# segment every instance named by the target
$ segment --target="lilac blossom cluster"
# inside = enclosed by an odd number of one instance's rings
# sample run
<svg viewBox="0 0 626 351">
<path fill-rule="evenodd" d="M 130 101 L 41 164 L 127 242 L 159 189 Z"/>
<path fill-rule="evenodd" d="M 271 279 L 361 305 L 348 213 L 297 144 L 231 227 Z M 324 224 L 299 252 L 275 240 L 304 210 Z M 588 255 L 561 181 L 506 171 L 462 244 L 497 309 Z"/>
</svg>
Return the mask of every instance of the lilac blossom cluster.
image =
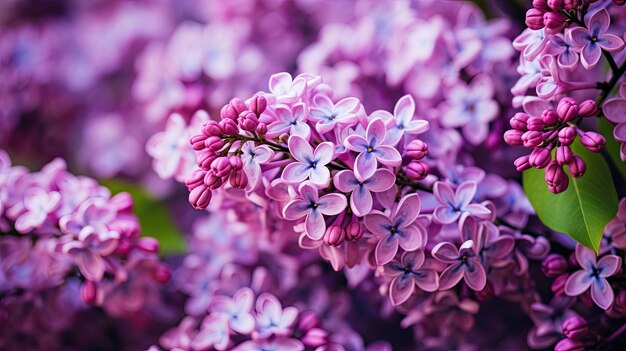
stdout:
<svg viewBox="0 0 626 351">
<path fill-rule="evenodd" d="M 518 172 L 533 167 L 545 170 L 545 179 L 550 191 L 556 194 L 566 190 L 570 179 L 564 170 L 564 166 L 573 178 L 583 177 L 587 166 L 582 158 L 574 154 L 571 147 L 577 138 L 584 147 L 593 152 L 600 152 L 607 143 L 604 136 L 581 125 L 589 117 L 603 117 L 616 124 L 613 134 L 616 140 L 623 143 L 626 137 L 620 124 L 625 120 L 620 97 L 606 100 L 615 87 L 623 78 L 626 68 L 626 61 L 619 66 L 617 62 L 624 61 L 624 1 L 554 1 L 536 0 L 526 16 L 527 29 L 513 41 L 514 47 L 521 52 L 518 72 L 522 75 L 511 91 L 514 95 L 514 105 L 523 107 L 524 111 L 516 114 L 510 120 L 511 129 L 504 134 L 505 141 L 510 145 L 522 145 L 533 150 L 529 155 L 520 157 L 514 162 Z M 610 78 L 605 82 L 600 64 L 603 55 L 610 68 Z M 622 145 L 621 159 L 626 158 Z"/>
</svg>

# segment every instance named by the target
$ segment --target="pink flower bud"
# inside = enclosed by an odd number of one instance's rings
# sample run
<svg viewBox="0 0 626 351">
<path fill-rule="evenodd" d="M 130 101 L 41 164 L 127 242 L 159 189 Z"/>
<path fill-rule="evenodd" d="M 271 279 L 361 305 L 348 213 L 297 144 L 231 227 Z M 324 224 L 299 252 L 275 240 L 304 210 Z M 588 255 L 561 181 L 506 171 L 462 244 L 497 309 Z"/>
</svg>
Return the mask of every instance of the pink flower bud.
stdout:
<svg viewBox="0 0 626 351">
<path fill-rule="evenodd" d="M 236 120 L 238 116 L 238 113 L 236 109 L 232 105 L 228 104 L 227 104 L 222 107 L 222 108 L 220 112 L 220 118 L 223 120 L 229 119 L 232 120 Z"/>
<path fill-rule="evenodd" d="M 141 237 L 137 242 L 137 248 L 146 252 L 153 253 L 154 253 L 158 252 L 159 248 L 159 242 L 155 238 L 149 237 Z"/>
<path fill-rule="evenodd" d="M 571 10 L 577 7 L 579 1 L 577 0 L 563 0 L 563 9 L 567 10 Z"/>
<path fill-rule="evenodd" d="M 543 133 L 542 133 L 538 131 L 526 131 L 522 136 L 523 145 L 530 148 L 539 146 L 543 141 Z"/>
<path fill-rule="evenodd" d="M 514 162 L 514 164 L 518 172 L 521 172 L 532 167 L 529 162 L 529 157 L 528 155 L 517 158 Z"/>
<path fill-rule="evenodd" d="M 551 286 L 551 290 L 555 296 L 564 296 L 564 287 L 566 282 L 569 277 L 569 275 L 567 274 L 563 274 L 559 276 L 552 282 Z"/>
<path fill-rule="evenodd" d="M 575 341 L 570 339 L 565 338 L 565 339 L 560 340 L 556 345 L 554 349 L 556 351 L 583 351 L 585 350 L 585 346 L 583 342 L 579 341 Z"/>
<path fill-rule="evenodd" d="M 529 116 L 525 113 L 519 112 L 514 115 L 510 120 L 510 124 L 512 128 L 517 130 L 526 131 L 527 129 L 527 122 L 529 118 Z"/>
<path fill-rule="evenodd" d="M 577 134 L 575 129 L 572 127 L 565 127 L 559 131 L 558 136 L 559 142 L 563 145 L 568 145 L 572 144 L 575 139 Z"/>
<path fill-rule="evenodd" d="M 300 316 L 299 325 L 299 329 L 300 329 L 306 332 L 307 331 L 311 330 L 311 329 L 319 327 L 321 323 L 320 322 L 319 316 L 313 311 L 308 310 L 303 312 Z"/>
<path fill-rule="evenodd" d="M 256 114 L 258 116 L 265 111 L 265 110 L 267 106 L 267 101 L 265 97 L 261 95 L 255 95 L 250 101 L 250 110 Z"/>
<path fill-rule="evenodd" d="M 555 123 L 556 123 L 559 118 L 557 112 L 558 111 L 553 110 L 549 109 L 551 110 L 544 110 L 542 113 L 541 118 L 543 122 L 547 125 L 551 125 Z"/>
<path fill-rule="evenodd" d="M 413 160 L 405 167 L 405 172 L 408 177 L 413 180 L 421 180 L 425 178 L 428 174 L 428 166 L 424 162 Z"/>
<path fill-rule="evenodd" d="M 238 189 L 244 189 L 248 184 L 248 179 L 244 171 L 242 170 L 238 170 L 236 171 L 231 173 L 230 177 L 229 178 L 229 182 L 232 187 Z"/>
<path fill-rule="evenodd" d="M 346 229 L 346 238 L 354 242 L 358 241 L 363 235 L 364 233 L 364 228 L 362 224 L 357 221 L 359 220 L 352 220 L 348 225 Z"/>
<path fill-rule="evenodd" d="M 543 16 L 543 23 L 546 28 L 546 32 L 550 34 L 554 34 L 558 33 L 566 27 L 567 23 L 566 21 L 567 17 L 563 14 L 556 12 L 546 12 Z"/>
<path fill-rule="evenodd" d="M 530 117 L 527 122 L 527 126 L 528 130 L 533 131 L 541 131 L 545 128 L 546 124 L 543 120 L 542 117 Z"/>
<path fill-rule="evenodd" d="M 97 298 L 97 285 L 92 281 L 87 280 L 81 285 L 80 290 L 80 295 L 82 300 L 85 304 L 92 305 L 96 304 Z"/>
<path fill-rule="evenodd" d="M 205 123 L 202 128 L 203 134 L 207 136 L 207 137 L 214 136 L 219 136 L 223 131 L 218 122 L 213 120 L 210 120 Z"/>
<path fill-rule="evenodd" d="M 229 158 L 227 157 L 218 157 L 211 165 L 211 169 L 214 174 L 218 177 L 221 178 L 229 176 L 232 169 Z"/>
<path fill-rule="evenodd" d="M 572 160 L 573 153 L 570 147 L 566 145 L 562 145 L 556 148 L 556 161 L 557 161 L 559 165 L 564 165 L 568 163 Z"/>
<path fill-rule="evenodd" d="M 540 148 L 538 147 L 533 150 L 529 156 L 529 162 L 531 166 L 541 169 L 547 167 L 551 160 L 550 148 Z"/>
<path fill-rule="evenodd" d="M 587 336 L 589 331 L 588 324 L 586 320 L 579 316 L 574 316 L 569 318 L 562 323 L 562 327 L 563 333 L 567 338 L 574 340 L 583 340 Z"/>
<path fill-rule="evenodd" d="M 557 12 L 564 8 L 564 0 L 547 0 L 547 6 L 553 11 L 557 11 Z"/>
<path fill-rule="evenodd" d="M 567 177 L 563 169 L 563 167 L 556 162 L 551 162 L 545 170 L 545 174 L 544 178 L 549 188 L 553 193 L 552 189 L 557 190 L 555 189 L 560 189 L 562 184 Z"/>
<path fill-rule="evenodd" d="M 233 170 L 241 170 L 243 166 L 243 163 L 240 157 L 236 156 L 232 156 L 230 157 L 229 158 L 229 162 Z"/>
<path fill-rule="evenodd" d="M 595 132 L 585 132 L 581 137 L 581 143 L 588 149 L 593 152 L 600 152 L 606 143 L 606 139 L 602 135 Z"/>
<path fill-rule="evenodd" d="M 579 178 L 583 176 L 586 170 L 586 164 L 582 158 L 574 155 L 570 161 L 567 165 L 570 174 L 575 178 Z"/>
<path fill-rule="evenodd" d="M 185 185 L 186 185 L 189 191 L 190 191 L 200 185 L 204 184 L 204 179 L 206 172 L 207 171 L 200 170 L 196 170 L 190 175 L 189 175 L 185 181 Z"/>
<path fill-rule="evenodd" d="M 504 139 L 507 144 L 513 146 L 518 146 L 523 144 L 522 137 L 522 135 L 525 133 L 520 130 L 510 129 L 512 130 L 507 130 L 504 134 Z"/>
<path fill-rule="evenodd" d="M 225 135 L 236 135 L 239 133 L 239 129 L 237 123 L 232 119 L 225 119 L 221 121 L 220 120 L 219 125 L 223 131 Z"/>
<path fill-rule="evenodd" d="M 248 109 L 244 101 L 239 98 L 234 98 L 230 100 L 229 105 L 231 105 L 236 110 L 237 114 L 238 115 L 239 115 L 243 112 L 248 110 Z"/>
<path fill-rule="evenodd" d="M 252 132 L 255 131 L 259 123 L 257 116 L 252 112 L 247 111 L 241 114 L 238 119 L 238 123 L 240 127 L 244 130 Z"/>
<path fill-rule="evenodd" d="M 579 107 L 573 99 L 567 97 L 560 100 L 557 106 L 557 113 L 559 117 L 559 120 L 563 122 L 567 122 L 572 120 L 578 115 Z"/>
<path fill-rule="evenodd" d="M 329 337 L 328 333 L 324 330 L 317 328 L 313 328 L 307 332 L 301 340 L 306 346 L 313 348 L 317 348 L 321 346 L 326 345 L 329 341 Z"/>
<path fill-rule="evenodd" d="M 533 0 L 532 2 L 532 6 L 535 8 L 544 12 L 547 12 L 551 10 L 548 4 L 548 1 L 550 0 Z"/>
<path fill-rule="evenodd" d="M 208 137 L 204 134 L 197 134 L 199 135 L 195 135 L 190 138 L 190 143 L 193 149 L 197 151 L 199 151 L 205 148 L 205 143 Z"/>
<path fill-rule="evenodd" d="M 259 123 L 256 129 L 256 133 L 259 135 L 263 136 L 268 133 L 268 128 L 266 124 L 264 123 Z"/>
<path fill-rule="evenodd" d="M 583 117 L 590 117 L 594 116 L 598 114 L 598 108 L 597 103 L 593 100 L 584 100 L 579 106 L 579 110 L 578 114 Z"/>
<path fill-rule="evenodd" d="M 217 157 L 215 153 L 214 152 L 210 152 L 206 151 L 208 152 L 203 152 L 198 155 L 197 158 L 197 162 L 198 166 L 202 168 L 204 170 L 209 170 L 211 165 L 213 162 Z"/>
<path fill-rule="evenodd" d="M 128 255 L 133 247 L 131 243 L 127 240 L 120 240 L 116 249 L 115 252 L 120 255 Z"/>
<path fill-rule="evenodd" d="M 546 276 L 551 277 L 549 278 L 554 278 L 566 272 L 568 265 L 567 261 L 562 255 L 556 254 L 550 254 L 546 256 L 542 262 L 542 270 Z"/>
<path fill-rule="evenodd" d="M 166 265 L 162 264 L 159 264 L 155 269 L 154 273 L 154 277 L 156 281 L 162 284 L 163 284 L 169 281 L 171 277 L 171 273 L 169 269 Z"/>
<path fill-rule="evenodd" d="M 428 151 L 428 145 L 422 141 L 418 139 L 415 139 L 410 142 L 407 146 L 406 151 L 405 149 L 405 154 L 409 157 L 416 160 L 419 160 L 423 158 L 427 155 Z"/>
<path fill-rule="evenodd" d="M 211 190 L 205 185 L 203 184 L 196 187 L 190 191 L 188 198 L 190 204 L 196 209 L 200 210 L 204 209 L 208 206 L 212 196 Z"/>
<path fill-rule="evenodd" d="M 543 17 L 544 11 L 534 8 L 530 8 L 526 13 L 526 17 L 525 22 L 528 28 L 532 29 L 533 30 L 538 30 L 544 27 L 544 22 Z"/>
<path fill-rule="evenodd" d="M 215 189 L 219 188 L 222 184 L 222 178 L 215 175 L 213 171 L 208 171 L 205 176 L 204 181 L 204 185 L 205 185 L 211 189 Z"/>
<path fill-rule="evenodd" d="M 332 246 L 338 246 L 342 244 L 344 240 L 345 236 L 345 231 L 340 226 L 336 225 L 332 225 L 325 231 L 323 239 L 325 244 Z"/>
<path fill-rule="evenodd" d="M 224 143 L 222 139 L 217 136 L 210 136 L 212 137 L 208 137 L 205 141 L 205 146 L 208 150 L 209 151 L 214 152 L 220 150 L 224 145 Z"/>
</svg>

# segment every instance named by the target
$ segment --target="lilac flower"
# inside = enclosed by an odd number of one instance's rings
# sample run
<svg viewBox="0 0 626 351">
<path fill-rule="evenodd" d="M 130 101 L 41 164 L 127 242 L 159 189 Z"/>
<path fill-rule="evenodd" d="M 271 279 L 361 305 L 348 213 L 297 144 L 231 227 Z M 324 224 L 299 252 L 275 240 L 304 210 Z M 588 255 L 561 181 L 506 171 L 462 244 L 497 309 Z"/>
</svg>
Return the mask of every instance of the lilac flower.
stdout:
<svg viewBox="0 0 626 351">
<path fill-rule="evenodd" d="M 255 320 L 250 310 L 254 301 L 254 295 L 253 291 L 247 288 L 242 288 L 235 293 L 232 299 L 226 296 L 216 296 L 212 301 L 210 309 L 214 316 L 224 316 L 228 321 L 229 327 L 234 331 L 243 334 L 249 334 L 255 329 Z"/>
<path fill-rule="evenodd" d="M 449 289 L 456 285 L 462 278 L 472 290 L 479 291 L 485 287 L 487 279 L 485 270 L 476 251 L 472 239 L 464 242 L 458 250 L 451 242 L 439 242 L 432 250 L 432 254 L 434 258 L 444 263 L 450 264 L 441 274 L 439 281 L 439 285 L 440 289 L 445 290 Z"/>
<path fill-rule="evenodd" d="M 624 46 L 624 41 L 616 35 L 606 33 L 610 25 L 610 16 L 606 9 L 602 8 L 590 16 L 586 16 L 585 21 L 586 28 L 579 26 L 571 29 L 568 33 L 573 43 L 581 48 L 581 62 L 586 69 L 590 69 L 596 66 L 600 59 L 603 50 L 610 52 L 619 52 Z"/>
<path fill-rule="evenodd" d="M 255 146 L 254 142 L 248 141 L 242 145 L 241 150 L 242 151 L 241 158 L 243 165 L 243 169 L 248 179 L 248 184 L 247 191 L 253 191 L 260 185 L 262 176 L 261 175 L 261 165 L 271 160 L 275 153 L 268 147 L 264 145 Z"/>
<path fill-rule="evenodd" d="M 106 263 L 104 257 L 111 255 L 118 246 L 118 242 L 117 238 L 111 237 L 100 241 L 96 233 L 92 233 L 87 235 L 81 240 L 72 240 L 66 243 L 62 244 L 62 251 L 72 257 L 75 261 L 82 274 L 90 281 L 99 282 L 103 277 L 106 267 Z"/>
<path fill-rule="evenodd" d="M 384 142 L 386 145 L 395 146 L 400 140 L 405 133 L 410 134 L 420 134 L 426 132 L 428 129 L 429 125 L 428 121 L 422 120 L 415 120 L 413 119 L 415 112 L 415 101 L 411 95 L 406 95 L 398 100 L 394 108 L 394 112 L 393 117 L 388 111 L 376 111 L 371 114 L 371 118 L 381 117 L 382 119 L 386 121 L 387 129 L 386 137 Z"/>
<path fill-rule="evenodd" d="M 549 306 L 538 302 L 531 304 L 529 314 L 534 324 L 533 328 L 529 331 L 527 338 L 528 345 L 534 349 L 544 349 L 554 345 L 557 341 L 563 337 L 562 330 L 562 325 L 564 321 L 571 317 L 577 315 L 569 308 L 573 300 L 568 297 L 556 297 L 551 300 Z"/>
<path fill-rule="evenodd" d="M 276 120 L 268 125 L 268 137 L 272 138 L 288 132 L 291 135 L 296 135 L 308 140 L 310 135 L 310 126 L 306 123 L 309 113 L 308 106 L 302 103 L 298 103 L 290 107 L 286 105 L 278 105 L 273 109 Z"/>
<path fill-rule="evenodd" d="M 380 239 L 375 249 L 375 257 L 378 265 L 383 265 L 388 263 L 393 259 L 397 252 L 399 246 L 408 251 L 413 251 L 426 245 L 426 234 L 425 230 L 416 220 L 420 212 L 420 200 L 418 194 L 411 194 L 403 197 L 395 208 L 387 215 L 378 211 L 374 211 L 365 217 L 365 225 L 368 230 Z"/>
<path fill-rule="evenodd" d="M 305 91 L 307 84 L 306 80 L 301 77 L 292 78 L 290 74 L 285 72 L 274 74 L 270 77 L 269 84 L 269 89 L 279 102 L 287 103 L 296 101 Z"/>
<path fill-rule="evenodd" d="M 85 200 L 79 207 L 76 212 L 69 215 L 64 216 L 58 221 L 62 232 L 72 235 L 76 238 L 84 238 L 93 232 L 100 238 L 104 239 L 111 236 L 109 234 L 110 231 L 107 226 L 116 216 L 115 211 L 107 204 L 101 201 Z"/>
<path fill-rule="evenodd" d="M 529 88 L 535 88 L 537 84 L 542 78 L 541 71 L 541 67 L 539 59 L 536 59 L 532 61 L 526 60 L 521 56 L 520 57 L 519 64 L 516 71 L 520 74 L 520 78 L 516 83 L 511 89 L 511 93 L 515 96 L 524 96 Z"/>
<path fill-rule="evenodd" d="M 500 261 L 512 253 L 515 245 L 515 240 L 513 236 L 500 234 L 498 228 L 491 222 L 484 221 L 480 222 L 476 221 L 474 217 L 466 216 L 460 225 L 461 231 L 461 236 L 463 241 L 472 240 L 475 244 L 475 250 L 481 258 L 482 262 L 486 265 L 487 263 L 500 266 Z"/>
<path fill-rule="evenodd" d="M 334 129 L 336 125 L 343 126 L 354 123 L 358 120 L 356 114 L 360 106 L 360 102 L 358 99 L 351 97 L 345 98 L 334 104 L 330 98 L 320 93 L 313 98 L 314 107 L 311 108 L 310 112 L 311 120 L 316 121 L 315 127 L 318 132 L 322 134 L 326 133 Z"/>
<path fill-rule="evenodd" d="M 423 250 L 418 250 L 413 252 L 404 252 L 399 260 L 395 259 L 384 266 L 384 274 L 393 278 L 390 284 L 389 296 L 394 305 L 398 305 L 403 303 L 408 300 L 415 290 L 416 285 L 421 289 L 428 292 L 432 292 L 438 290 L 439 278 L 435 270 L 422 267 L 425 261 L 425 255 Z"/>
<path fill-rule="evenodd" d="M 373 200 L 371 192 L 382 192 L 391 188 L 395 183 L 396 177 L 391 171 L 384 169 L 378 169 L 371 177 L 365 180 L 361 179 L 351 170 L 344 170 L 337 173 L 334 177 L 334 185 L 341 191 L 345 193 L 352 193 L 350 200 L 350 206 L 355 215 L 361 217 L 366 215 L 372 210 Z"/>
<path fill-rule="evenodd" d="M 282 176 L 283 180 L 290 183 L 300 183 L 308 179 L 315 184 L 321 187 L 327 187 L 330 181 L 330 172 L 326 165 L 331 162 L 334 156 L 334 148 L 332 143 L 328 142 L 322 142 L 313 151 L 312 147 L 307 140 L 297 135 L 292 135 L 289 139 L 288 144 L 291 155 L 298 161 L 288 164 L 283 171 Z"/>
<path fill-rule="evenodd" d="M 561 68 L 570 71 L 574 70 L 578 62 L 578 52 L 577 48 L 573 42 L 570 35 L 564 35 L 559 33 L 552 36 L 546 48 L 546 53 L 557 57 L 556 61 Z"/>
<path fill-rule="evenodd" d="M 619 203 L 618 210 L 616 215 L 606 226 L 604 230 L 604 234 L 603 238 L 606 239 L 610 238 L 612 244 L 616 247 L 622 249 L 626 249 L 626 198 L 622 198 Z"/>
<path fill-rule="evenodd" d="M 282 305 L 274 295 L 267 293 L 263 293 L 257 298 L 256 305 L 256 329 L 255 333 L 258 338 L 266 338 L 272 335 L 286 336 L 290 334 L 292 326 L 295 322 L 299 312 L 295 307 L 287 307 L 283 309 Z"/>
<path fill-rule="evenodd" d="M 208 349 L 212 347 L 216 350 L 220 351 L 227 350 L 230 343 L 230 332 L 228 320 L 220 315 L 209 315 L 204 318 L 200 327 L 200 331 L 195 335 L 191 341 L 191 347 L 197 350 Z"/>
<path fill-rule="evenodd" d="M 17 218 L 15 225 L 16 230 L 22 233 L 27 233 L 38 227 L 42 226 L 49 214 L 53 213 L 60 204 L 61 197 L 59 193 L 55 191 L 49 192 L 40 187 L 33 187 L 26 190 L 24 194 L 23 206 L 26 211 Z"/>
<path fill-rule="evenodd" d="M 359 152 L 355 162 L 355 173 L 362 179 L 368 179 L 373 175 L 377 168 L 379 162 L 391 167 L 396 167 L 400 165 L 402 160 L 400 153 L 394 148 L 383 144 L 386 136 L 386 130 L 384 122 L 379 117 L 370 121 L 366 130 L 365 137 L 355 134 L 348 136 L 343 144 L 351 151 Z"/>
<path fill-rule="evenodd" d="M 620 157 L 622 161 L 626 161 L 626 84 L 621 84 L 619 91 L 619 97 L 614 97 L 606 101 L 603 105 L 603 113 L 607 119 L 616 125 L 613 131 L 613 135 L 616 140 L 621 143 L 620 150 Z"/>
<path fill-rule="evenodd" d="M 455 222 L 465 213 L 481 218 L 487 218 L 491 215 L 491 211 L 483 205 L 470 203 L 475 195 L 477 186 L 473 180 L 460 184 L 454 193 L 452 189 L 448 184 L 441 182 L 434 183 L 434 194 L 436 199 L 443 205 L 436 208 L 434 212 L 434 218 L 441 223 L 448 224 Z"/>
<path fill-rule="evenodd" d="M 528 61 L 534 61 L 542 52 L 549 41 L 550 37 L 545 34 L 545 29 L 533 30 L 529 28 L 523 31 L 513 42 L 514 48 L 519 51 L 522 51 L 524 59 Z"/>
<path fill-rule="evenodd" d="M 453 128 L 458 127 L 462 127 L 464 137 L 473 145 L 477 145 L 483 142 L 486 138 L 489 130 L 487 124 L 496 117 L 498 112 L 498 104 L 492 99 L 494 91 L 494 87 L 490 77 L 483 75 L 474 78 L 469 86 L 459 82 L 444 92 L 447 99 L 443 106 L 443 113 L 441 119 L 442 126 Z"/>
<path fill-rule="evenodd" d="M 573 273 L 568 279 L 564 288 L 566 294 L 570 296 L 578 296 L 591 288 L 591 296 L 593 301 L 602 309 L 607 310 L 613 302 L 614 298 L 614 294 L 613 289 L 606 278 L 616 274 L 621 268 L 622 261 L 620 257 L 615 255 L 606 255 L 597 262 L 595 253 L 591 250 L 577 243 L 575 251 L 576 260 L 582 269 Z"/>
<path fill-rule="evenodd" d="M 300 185 L 298 189 L 300 197 L 289 201 L 285 205 L 283 209 L 283 216 L 288 220 L 296 220 L 305 217 L 305 229 L 308 236 L 314 240 L 318 240 L 322 238 L 326 229 L 326 226 L 323 215 L 331 216 L 336 215 L 343 211 L 347 205 L 347 201 L 345 195 L 333 193 L 319 197 L 317 188 L 312 182 L 305 182 Z"/>
</svg>

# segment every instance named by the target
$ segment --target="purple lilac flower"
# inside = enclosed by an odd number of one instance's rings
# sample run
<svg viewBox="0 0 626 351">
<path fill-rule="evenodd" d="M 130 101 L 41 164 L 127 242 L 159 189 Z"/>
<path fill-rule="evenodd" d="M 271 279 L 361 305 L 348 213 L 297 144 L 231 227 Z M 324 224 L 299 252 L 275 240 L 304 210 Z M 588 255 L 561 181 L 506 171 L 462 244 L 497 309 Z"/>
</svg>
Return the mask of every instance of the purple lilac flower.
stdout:
<svg viewBox="0 0 626 351">
<path fill-rule="evenodd" d="M 334 148 L 332 144 L 328 142 L 321 143 L 313 150 L 311 146 L 305 139 L 298 135 L 292 135 L 289 139 L 289 150 L 293 156 L 298 162 L 289 164 L 283 171 L 282 179 L 291 183 L 300 183 L 308 179 L 316 185 L 323 187 L 328 186 L 330 179 L 330 172 L 326 165 L 330 163 L 333 159 L 334 153 Z"/>
<path fill-rule="evenodd" d="M 241 150 L 242 152 L 241 159 L 243 163 L 243 169 L 246 174 L 248 181 L 247 191 L 253 191 L 260 185 L 261 179 L 261 165 L 270 161 L 274 154 L 272 150 L 265 145 L 255 146 L 253 142 L 247 141 L 242 145 Z"/>
<path fill-rule="evenodd" d="M 296 135 L 308 140 L 310 135 L 310 128 L 306 121 L 309 115 L 308 107 L 303 104 L 295 104 L 291 109 L 287 106 L 278 106 L 273 109 L 273 113 L 277 119 L 268 125 L 268 136 L 273 137 L 278 136 L 284 133 L 288 132 L 292 135 Z"/>
<path fill-rule="evenodd" d="M 624 41 L 616 35 L 606 33 L 610 25 L 610 17 L 607 9 L 600 9 L 585 18 L 585 23 L 586 27 L 576 27 L 571 29 L 568 33 L 572 42 L 580 48 L 581 52 L 581 60 L 582 64 L 586 69 L 590 69 L 596 66 L 600 59 L 603 50 L 610 52 L 619 52 L 624 46 Z"/>
<path fill-rule="evenodd" d="M 394 114 L 392 115 L 385 111 L 376 111 L 372 113 L 371 117 L 380 117 L 387 122 L 387 133 L 385 139 L 385 144 L 392 146 L 394 146 L 398 143 L 405 133 L 414 135 L 423 133 L 427 131 L 429 126 L 428 121 L 416 119 L 414 119 L 415 109 L 415 101 L 411 95 L 406 95 L 399 99 L 394 108 Z"/>
<path fill-rule="evenodd" d="M 378 118 L 369 122 L 364 136 L 356 134 L 351 135 L 347 137 L 343 145 L 348 149 L 359 153 L 355 161 L 355 173 L 362 179 L 367 179 L 371 177 L 376 170 L 378 161 L 387 166 L 395 167 L 401 165 L 401 155 L 395 148 L 385 145 L 386 129 L 384 122 Z"/>
<path fill-rule="evenodd" d="M 438 260 L 449 265 L 441 274 L 439 281 L 439 285 L 442 290 L 450 289 L 463 279 L 468 286 L 472 289 L 478 291 L 482 290 L 485 286 L 487 279 L 485 270 L 476 251 L 474 243 L 471 239 L 463 243 L 458 250 L 452 243 L 446 242 L 438 243 L 432 250 L 433 257 Z"/>
<path fill-rule="evenodd" d="M 620 157 L 622 161 L 626 161 L 626 84 L 622 84 L 619 89 L 619 96 L 608 99 L 603 105 L 603 113 L 608 120 L 616 125 L 613 131 L 613 136 L 620 144 Z"/>
<path fill-rule="evenodd" d="M 334 104 L 330 98 L 325 95 L 320 94 L 315 96 L 313 103 L 315 107 L 312 107 L 310 111 L 310 118 L 316 122 L 315 127 L 318 132 L 323 134 L 329 132 L 334 129 L 336 125 L 351 124 L 355 122 L 357 118 L 356 112 L 357 112 L 360 106 L 360 102 L 358 99 L 351 97 L 343 99 Z"/>
<path fill-rule="evenodd" d="M 383 192 L 390 189 L 395 183 L 396 178 L 393 173 L 385 169 L 377 169 L 369 179 L 360 179 L 352 170 L 346 170 L 338 172 L 334 177 L 334 185 L 341 191 L 345 193 L 351 193 L 350 200 L 350 206 L 355 215 L 361 217 L 366 215 L 371 212 L 373 205 L 372 191 L 374 193 Z"/>
<path fill-rule="evenodd" d="M 448 224 L 455 222 L 464 214 L 475 216 L 481 218 L 487 218 L 491 215 L 491 211 L 483 205 L 471 203 L 473 199 L 477 187 L 475 182 L 470 181 L 460 184 L 454 192 L 449 185 L 442 182 L 435 183 L 434 188 L 434 192 L 435 198 L 443 205 L 436 208 L 434 212 L 434 218 L 441 223 Z"/>
<path fill-rule="evenodd" d="M 407 301 L 414 292 L 416 286 L 420 289 L 429 292 L 436 291 L 439 287 L 439 278 L 435 269 L 422 268 L 425 261 L 425 255 L 423 250 L 419 250 L 412 252 L 404 252 L 400 259 L 395 259 L 384 266 L 384 274 L 393 278 L 390 284 L 390 290 L 389 294 L 391 301 L 394 305 L 398 305 Z"/>
</svg>

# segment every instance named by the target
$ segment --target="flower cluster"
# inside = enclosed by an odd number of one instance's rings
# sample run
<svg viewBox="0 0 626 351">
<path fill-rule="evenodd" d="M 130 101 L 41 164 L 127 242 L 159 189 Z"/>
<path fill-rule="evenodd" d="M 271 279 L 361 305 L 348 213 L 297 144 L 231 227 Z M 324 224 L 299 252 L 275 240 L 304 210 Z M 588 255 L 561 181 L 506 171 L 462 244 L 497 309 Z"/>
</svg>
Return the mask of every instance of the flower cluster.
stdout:
<svg viewBox="0 0 626 351">
<path fill-rule="evenodd" d="M 586 168 L 584 160 L 573 153 L 571 146 L 578 135 L 583 146 L 594 152 L 600 152 L 606 143 L 605 136 L 581 126 L 586 117 L 600 117 L 604 114 L 611 121 L 618 124 L 614 132 L 616 140 L 622 142 L 624 138 L 619 127 L 623 113 L 619 111 L 619 97 L 604 102 L 626 71 L 626 63 L 618 66 L 615 60 L 624 57 L 624 40 L 618 34 L 624 31 L 623 23 L 611 20 L 611 16 L 619 16 L 623 1 L 554 1 L 536 0 L 526 16 L 527 29 L 512 43 L 521 52 L 518 72 L 522 75 L 511 91 L 515 95 L 514 104 L 523 106 L 525 113 L 518 113 L 509 121 L 512 128 L 503 135 L 509 145 L 521 145 L 533 149 L 529 155 L 518 158 L 514 163 L 519 172 L 531 167 L 545 168 L 545 179 L 549 189 L 554 193 L 559 193 L 567 189 L 570 180 L 564 169 L 565 165 L 571 176 L 576 178 L 584 176 Z M 598 65 L 603 55 L 613 75 L 605 83 Z M 608 105 L 608 115 L 599 108 L 603 104 Z"/>
</svg>

